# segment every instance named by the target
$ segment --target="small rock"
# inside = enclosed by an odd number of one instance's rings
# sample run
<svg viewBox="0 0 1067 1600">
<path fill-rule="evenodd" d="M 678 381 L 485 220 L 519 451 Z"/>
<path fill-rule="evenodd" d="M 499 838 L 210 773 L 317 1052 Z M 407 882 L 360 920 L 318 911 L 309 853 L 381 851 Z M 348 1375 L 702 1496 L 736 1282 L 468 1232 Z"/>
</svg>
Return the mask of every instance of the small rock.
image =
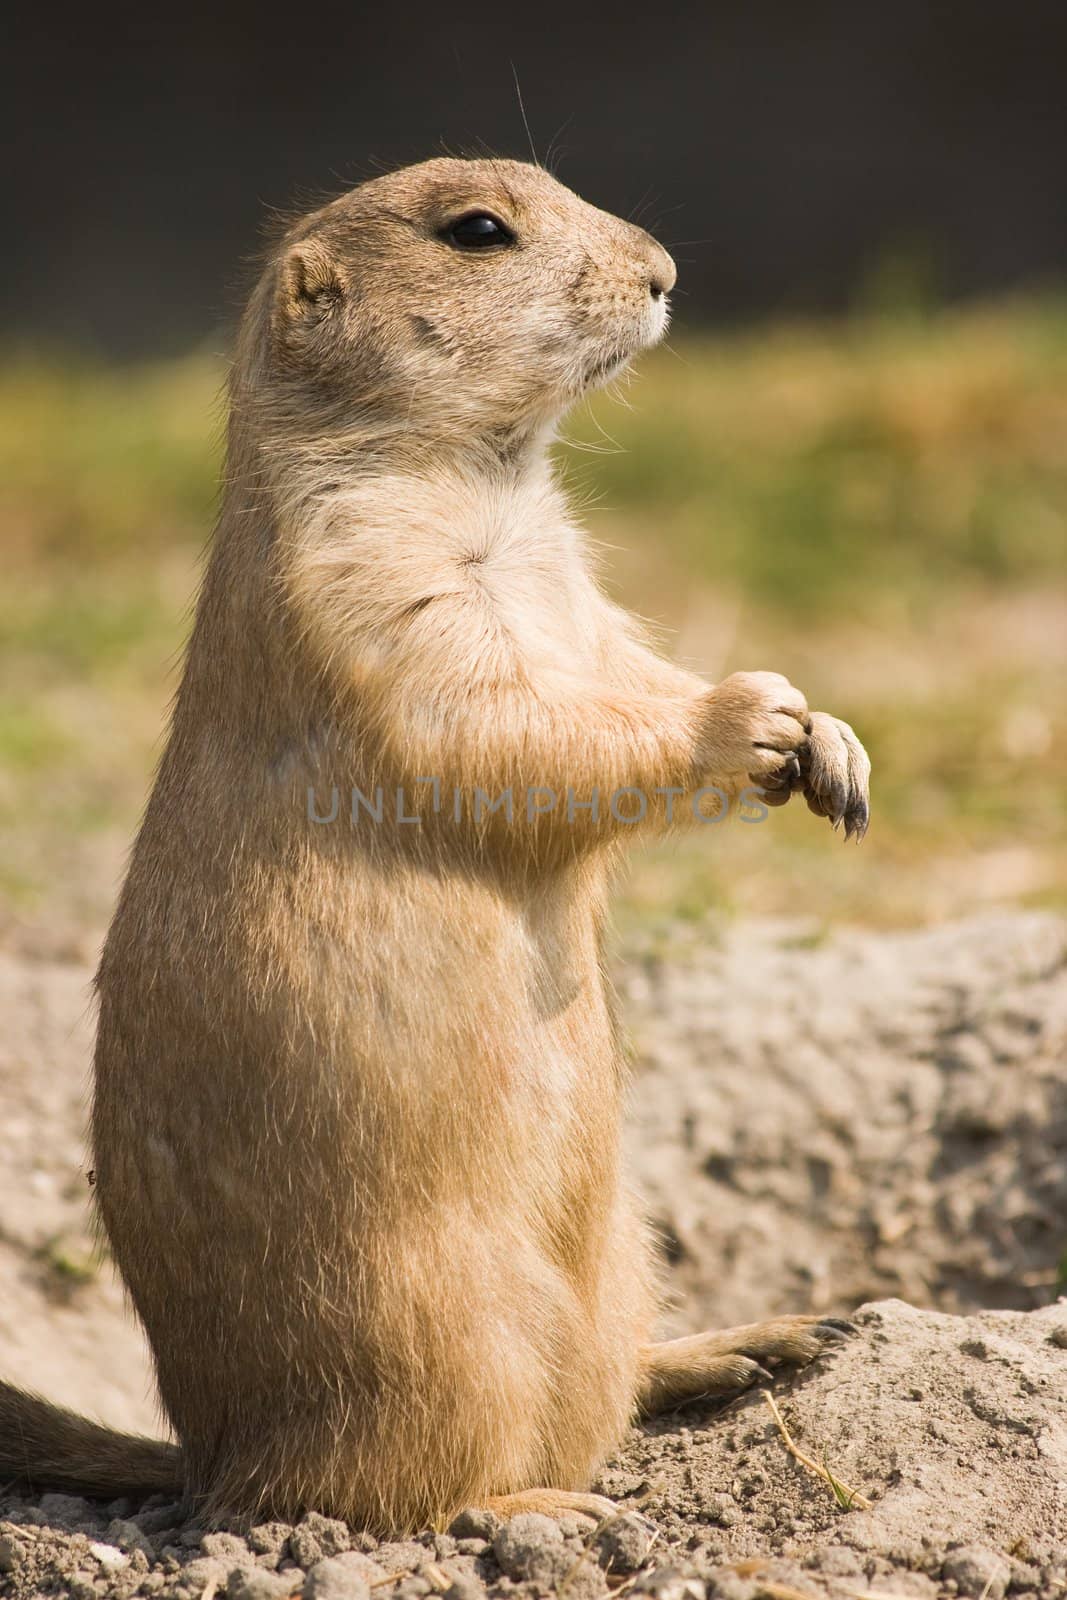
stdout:
<svg viewBox="0 0 1067 1600">
<path fill-rule="evenodd" d="M 341 1562 L 351 1571 L 357 1574 L 369 1588 L 383 1583 L 389 1576 L 389 1572 L 377 1561 L 360 1551 L 352 1549 L 330 1559 Z"/>
<path fill-rule="evenodd" d="M 318 1513 L 308 1513 L 292 1531 L 289 1537 L 290 1548 L 295 1561 L 308 1570 L 320 1561 L 347 1551 L 351 1545 L 351 1537 L 346 1524 L 336 1519 L 330 1519 Z"/>
<path fill-rule="evenodd" d="M 160 1503 L 149 1508 L 143 1508 L 137 1515 L 137 1522 L 144 1534 L 153 1534 L 172 1529 L 181 1524 L 183 1508 L 179 1502 L 162 1500 Z"/>
<path fill-rule="evenodd" d="M 228 1569 L 239 1566 L 248 1567 L 252 1565 L 253 1557 L 244 1539 L 231 1533 L 223 1532 L 211 1532 L 203 1535 L 199 1542 L 200 1548 L 203 1555 L 216 1558 L 226 1563 Z"/>
<path fill-rule="evenodd" d="M 457 1540 L 456 1544 L 457 1554 L 474 1557 L 478 1557 L 484 1554 L 489 1547 L 489 1542 L 485 1538 L 471 1537 Z"/>
<path fill-rule="evenodd" d="M 472 1574 L 465 1573 L 457 1575 L 450 1587 L 445 1591 L 444 1600 L 483 1600 L 486 1592 L 484 1586 L 478 1578 Z"/>
<path fill-rule="evenodd" d="M 756 1583 L 728 1569 L 723 1569 L 712 1574 L 707 1585 L 708 1600 L 753 1600 L 759 1591 Z"/>
<path fill-rule="evenodd" d="M 742 1513 L 735 1499 L 729 1494 L 709 1494 L 706 1499 L 703 1507 L 702 1516 L 708 1521 L 723 1527 L 735 1526 L 741 1519 Z"/>
<path fill-rule="evenodd" d="M 573 1563 L 573 1558 L 563 1545 L 563 1536 L 557 1524 L 548 1517 L 534 1513 L 516 1515 L 497 1532 L 493 1540 L 494 1553 L 503 1573 L 516 1581 L 530 1580 L 549 1585 L 556 1574 L 562 1575 Z"/>
<path fill-rule="evenodd" d="M 107 1527 L 104 1536 L 106 1543 L 115 1545 L 128 1552 L 140 1551 L 150 1558 L 154 1558 L 154 1550 L 138 1524 L 128 1520 L 114 1518 Z"/>
<path fill-rule="evenodd" d="M 426 1547 L 414 1539 L 381 1543 L 376 1553 L 376 1559 L 385 1572 L 399 1575 L 417 1569 L 427 1558 Z"/>
<path fill-rule="evenodd" d="M 502 1526 L 501 1519 L 492 1511 L 475 1508 L 468 1508 L 460 1512 L 449 1527 L 448 1531 L 456 1540 L 471 1539 L 480 1539 L 491 1542 Z"/>
<path fill-rule="evenodd" d="M 228 1600 L 287 1600 L 296 1587 L 287 1575 L 273 1572 L 260 1568 L 238 1568 L 230 1573 L 226 1591 Z"/>
<path fill-rule="evenodd" d="M 174 1579 L 169 1593 L 179 1597 L 190 1596 L 200 1597 L 209 1587 L 225 1590 L 228 1572 L 225 1562 L 212 1557 L 200 1557 L 186 1564 Z"/>
<path fill-rule="evenodd" d="M 367 1580 L 352 1561 L 342 1555 L 323 1559 L 311 1567 L 304 1582 L 302 1593 L 306 1600 L 369 1600 L 370 1592 Z"/>
<path fill-rule="evenodd" d="M 40 1509 L 51 1524 L 62 1527 L 73 1527 L 82 1522 L 94 1520 L 94 1512 L 88 1501 L 83 1498 L 60 1493 L 50 1493 L 42 1496 L 39 1503 Z"/>
<path fill-rule="evenodd" d="M 272 1521 L 253 1526 L 245 1538 L 249 1548 L 258 1554 L 264 1554 L 281 1552 L 290 1536 L 292 1530 L 290 1524 Z"/>
<path fill-rule="evenodd" d="M 842 1546 L 836 1547 L 822 1548 L 812 1552 L 812 1564 L 820 1574 L 833 1577 L 852 1577 L 863 1573 L 863 1565 L 859 1556 L 854 1550 Z"/>
<path fill-rule="evenodd" d="M 657 1600 L 705 1600 L 706 1592 L 704 1583 L 694 1577 L 686 1575 L 675 1566 L 663 1565 L 639 1579 L 635 1587 L 641 1592 L 655 1596 Z M 722 1600 L 748 1600 L 748 1595 L 755 1592 L 754 1586 L 743 1594 L 727 1594 L 722 1590 Z"/>
<path fill-rule="evenodd" d="M 979 1600 L 1003 1600 L 1011 1574 L 1010 1564 L 1004 1556 L 982 1545 L 960 1546 L 946 1556 L 942 1565 L 942 1575 L 944 1579 L 955 1583 L 960 1594 Z"/>
<path fill-rule="evenodd" d="M 648 1554 L 655 1532 L 654 1525 L 636 1513 L 627 1513 L 612 1519 L 600 1533 L 597 1543 L 603 1565 L 615 1572 L 631 1573 L 638 1570 Z"/>
<path fill-rule="evenodd" d="M 0 1572 L 11 1573 L 17 1570 L 23 1559 L 23 1552 L 20 1544 L 13 1535 L 6 1533 L 0 1536 Z"/>
<path fill-rule="evenodd" d="M 91 1541 L 88 1547 L 90 1552 L 107 1571 L 117 1571 L 129 1565 L 129 1557 L 115 1546 L 99 1541 Z"/>
</svg>

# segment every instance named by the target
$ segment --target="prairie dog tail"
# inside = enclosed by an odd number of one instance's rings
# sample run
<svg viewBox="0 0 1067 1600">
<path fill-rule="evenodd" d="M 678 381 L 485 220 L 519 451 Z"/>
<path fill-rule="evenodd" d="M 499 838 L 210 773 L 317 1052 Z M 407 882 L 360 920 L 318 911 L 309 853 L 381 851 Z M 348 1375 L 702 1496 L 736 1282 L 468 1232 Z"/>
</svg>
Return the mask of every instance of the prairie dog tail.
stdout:
<svg viewBox="0 0 1067 1600">
<path fill-rule="evenodd" d="M 0 1381 L 0 1484 L 10 1483 L 35 1490 L 57 1490 L 107 1499 L 169 1492 L 179 1498 L 185 1492 L 181 1453 L 177 1445 L 112 1430 L 9 1384 Z"/>
</svg>

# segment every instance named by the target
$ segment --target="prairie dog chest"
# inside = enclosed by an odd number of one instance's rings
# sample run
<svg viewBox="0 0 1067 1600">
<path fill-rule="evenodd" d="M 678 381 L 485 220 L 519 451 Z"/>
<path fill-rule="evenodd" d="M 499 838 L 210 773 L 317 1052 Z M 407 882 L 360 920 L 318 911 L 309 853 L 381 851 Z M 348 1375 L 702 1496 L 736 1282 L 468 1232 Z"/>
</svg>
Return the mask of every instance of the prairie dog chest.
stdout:
<svg viewBox="0 0 1067 1600">
<path fill-rule="evenodd" d="M 494 621 L 527 664 L 569 671 L 591 669 L 596 657 L 595 624 L 592 602 L 593 590 L 581 536 L 569 521 L 564 504 L 555 490 L 520 485 L 511 491 L 489 494 L 453 531 L 454 557 L 466 583 L 492 613 Z"/>
</svg>

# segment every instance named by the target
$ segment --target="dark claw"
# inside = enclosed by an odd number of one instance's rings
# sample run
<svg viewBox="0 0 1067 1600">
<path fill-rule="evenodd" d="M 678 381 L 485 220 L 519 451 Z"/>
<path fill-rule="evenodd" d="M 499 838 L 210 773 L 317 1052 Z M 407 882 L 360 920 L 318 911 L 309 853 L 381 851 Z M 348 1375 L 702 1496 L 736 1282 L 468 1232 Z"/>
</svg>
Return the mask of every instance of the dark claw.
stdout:
<svg viewBox="0 0 1067 1600">
<path fill-rule="evenodd" d="M 831 1337 L 835 1340 L 848 1338 L 860 1332 L 857 1325 L 846 1319 L 827 1317 L 820 1320 L 815 1331 L 822 1337 Z"/>
<path fill-rule="evenodd" d="M 869 823 L 869 806 L 865 800 L 857 800 L 848 809 L 844 817 L 846 841 L 854 836 L 859 841 L 865 836 Z"/>
<path fill-rule="evenodd" d="M 828 818 L 834 830 L 847 818 L 848 794 L 845 784 L 835 782 L 825 791 L 806 786 L 805 792 L 808 805 L 815 815 Z"/>
</svg>

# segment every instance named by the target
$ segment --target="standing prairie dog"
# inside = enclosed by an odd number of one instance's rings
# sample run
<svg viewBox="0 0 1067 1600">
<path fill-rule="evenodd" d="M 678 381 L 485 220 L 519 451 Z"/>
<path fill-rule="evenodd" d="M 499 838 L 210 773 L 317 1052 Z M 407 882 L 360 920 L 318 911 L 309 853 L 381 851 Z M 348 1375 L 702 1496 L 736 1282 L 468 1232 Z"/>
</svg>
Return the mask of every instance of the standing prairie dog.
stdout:
<svg viewBox="0 0 1067 1600">
<path fill-rule="evenodd" d="M 715 688 L 652 653 L 632 620 L 601 594 L 545 452 L 559 416 L 663 335 L 675 266 L 648 234 L 584 203 L 541 169 L 515 162 L 435 160 L 367 183 L 296 224 L 273 254 L 244 316 L 232 377 L 225 498 L 165 753 L 101 961 L 92 1138 L 99 1216 L 154 1353 L 160 1397 L 178 1445 L 121 1436 L 0 1385 L 0 1477 L 100 1494 L 180 1489 L 204 1511 L 295 1516 L 311 1506 L 385 1534 L 445 1521 L 462 1507 L 603 1513 L 589 1482 L 635 1413 L 751 1384 L 767 1361 L 807 1361 L 848 1326 L 801 1316 L 659 1344 L 648 1238 L 619 1172 L 621 1065 L 599 957 L 606 879 L 618 844 L 632 833 L 696 820 L 699 790 L 734 797 L 752 783 L 778 804 L 800 788 L 814 810 L 863 833 L 869 764 L 855 736 L 774 672 L 736 673 Z"/>
</svg>

